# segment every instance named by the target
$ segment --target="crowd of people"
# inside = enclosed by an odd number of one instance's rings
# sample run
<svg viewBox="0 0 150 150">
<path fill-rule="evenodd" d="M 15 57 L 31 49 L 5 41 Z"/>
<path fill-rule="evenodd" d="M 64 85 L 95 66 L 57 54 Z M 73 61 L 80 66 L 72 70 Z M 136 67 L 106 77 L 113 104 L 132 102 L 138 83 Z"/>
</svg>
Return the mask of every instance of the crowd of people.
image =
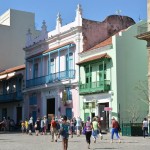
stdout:
<svg viewBox="0 0 150 150">
<path fill-rule="evenodd" d="M 81 118 L 79 116 L 76 118 L 69 119 L 65 116 L 61 116 L 60 118 L 57 118 L 57 116 L 53 116 L 50 120 L 45 116 L 41 118 L 37 117 L 36 121 L 34 123 L 33 118 L 34 117 L 30 117 L 28 120 L 26 117 L 25 121 L 21 121 L 21 130 L 23 134 L 25 133 L 31 135 L 32 135 L 34 131 L 36 136 L 41 135 L 46 135 L 48 131 L 51 136 L 51 142 L 57 142 L 61 135 L 63 146 L 63 150 L 67 150 L 68 146 L 68 141 L 69 135 L 70 135 L 72 139 L 75 134 L 78 138 L 81 134 L 85 135 L 86 142 L 87 144 L 87 148 L 90 149 L 91 139 L 92 136 L 94 140 L 94 144 L 98 140 L 96 139 L 100 137 L 102 141 L 103 136 L 101 132 L 101 122 L 100 117 L 96 116 L 92 118 L 88 117 L 87 118 L 85 122 L 83 122 Z M 115 134 L 117 139 L 118 139 L 119 144 L 121 142 L 120 138 L 119 133 L 121 129 L 119 124 L 115 117 L 112 117 L 111 122 L 111 143 L 113 143 L 114 135 Z M 6 130 L 11 131 L 15 124 L 13 120 L 8 117 L 7 120 L 4 116 L 2 121 L 0 122 L 0 126 L 1 126 L 5 132 Z M 143 133 L 144 139 L 147 134 L 148 136 L 148 122 L 146 118 L 144 118 L 142 125 Z"/>
<path fill-rule="evenodd" d="M 56 117 L 58 116 L 53 116 L 49 121 L 45 115 L 44 117 L 40 119 L 38 116 L 37 121 L 36 119 L 35 123 L 33 123 L 33 119 L 31 116 L 28 122 L 27 118 L 25 121 L 22 121 L 21 126 L 22 133 L 26 133 L 30 135 L 32 135 L 33 131 L 35 131 L 35 135 L 38 136 L 40 133 L 40 135 L 44 135 L 47 134 L 47 130 L 51 135 L 51 142 L 57 142 L 61 135 L 62 139 L 63 145 L 63 150 L 67 150 L 68 145 L 68 141 L 69 135 L 70 135 L 72 139 L 75 134 L 78 138 L 81 134 L 84 134 L 86 139 L 88 149 L 90 149 L 91 137 L 91 135 L 94 139 L 94 142 L 95 144 L 98 137 L 103 138 L 101 131 L 101 121 L 99 117 L 97 116 L 96 116 L 93 118 L 87 117 L 86 123 L 85 121 L 84 123 L 80 117 L 69 119 L 65 116 L 63 116 L 59 118 Z M 119 141 L 120 143 L 120 139 L 118 133 L 118 122 L 117 122 L 114 117 L 112 120 L 112 133 L 111 138 L 113 142 L 113 137 L 114 133 L 116 134 Z M 50 124 L 50 129 L 48 130 L 48 124 Z"/>
</svg>

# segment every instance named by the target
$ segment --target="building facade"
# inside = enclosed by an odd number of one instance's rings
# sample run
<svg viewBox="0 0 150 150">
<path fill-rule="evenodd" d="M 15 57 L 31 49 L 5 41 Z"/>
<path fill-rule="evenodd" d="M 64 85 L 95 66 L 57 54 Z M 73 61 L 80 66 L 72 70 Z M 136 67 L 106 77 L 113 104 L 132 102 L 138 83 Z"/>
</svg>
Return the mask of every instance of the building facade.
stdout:
<svg viewBox="0 0 150 150">
<path fill-rule="evenodd" d="M 32 30 L 32 34 L 34 35 L 38 35 L 38 31 L 35 30 L 35 24 L 34 19 L 35 17 L 33 13 L 27 12 L 11 9 L 10 9 L 1 15 L 0 16 L 0 71 L 6 70 L 6 69 L 10 68 L 24 64 L 24 60 L 25 54 L 23 50 L 22 52 L 22 48 L 24 47 L 26 39 L 25 38 L 25 34 L 26 34 L 28 29 L 30 28 Z M 8 58 L 9 53 L 9 59 L 5 59 Z"/>
<path fill-rule="evenodd" d="M 19 66 L 15 66 L 17 67 L 10 68 L 2 72 L 0 72 L 0 113 L 0 120 L 3 120 L 3 117 L 13 119 L 16 124 L 19 124 L 22 119 L 24 115 L 23 112 L 24 112 L 23 101 L 23 95 L 22 91 L 24 87 L 24 79 L 25 69 L 25 65 L 21 65 Z"/>
<path fill-rule="evenodd" d="M 139 81 L 143 82 L 147 81 L 146 75 L 147 71 L 146 65 L 147 63 L 146 51 L 142 52 L 145 48 L 146 42 L 136 39 L 135 36 L 137 33 L 137 28 L 142 22 L 133 25 L 123 30 L 118 31 L 118 33 L 110 37 L 96 45 L 90 49 L 84 52 L 80 53 L 80 60 L 77 64 L 79 65 L 79 74 L 80 79 L 79 81 L 80 107 L 81 116 L 83 120 L 86 120 L 87 116 L 92 116 L 90 117 L 99 116 L 102 123 L 102 129 L 108 130 L 111 125 L 111 117 L 113 116 L 117 118 L 120 123 L 125 122 L 125 123 L 132 122 L 141 122 L 147 114 L 148 109 L 148 105 L 138 99 L 144 99 L 145 97 L 142 92 L 139 98 L 139 94 L 136 88 L 140 85 Z"/>
<path fill-rule="evenodd" d="M 76 16 L 75 21 L 62 27 L 62 19 L 59 13 L 56 20 L 56 29 L 50 32 L 47 31 L 47 26 L 44 20 L 43 23 L 41 32 L 40 36 L 34 39 L 31 38 L 31 33 L 29 29 L 27 36 L 27 43 L 24 49 L 26 56 L 25 55 L 26 61 L 26 89 L 24 90 L 25 98 L 25 110 L 28 112 L 25 117 L 33 116 L 34 120 L 35 120 L 37 116 L 41 117 L 45 115 L 49 117 L 52 114 L 59 117 L 62 115 L 66 115 L 69 118 L 75 117 L 79 116 L 79 105 L 78 82 L 78 67 L 76 64 L 78 61 L 78 53 L 80 52 L 82 43 L 81 24 L 81 11 L 79 6 L 76 12 Z"/>
</svg>

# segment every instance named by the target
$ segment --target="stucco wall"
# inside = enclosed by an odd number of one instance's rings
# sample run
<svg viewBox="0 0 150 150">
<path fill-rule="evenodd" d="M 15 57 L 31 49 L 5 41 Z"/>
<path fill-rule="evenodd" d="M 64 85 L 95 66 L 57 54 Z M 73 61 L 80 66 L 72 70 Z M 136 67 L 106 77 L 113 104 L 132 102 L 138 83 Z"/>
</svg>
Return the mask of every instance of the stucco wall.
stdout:
<svg viewBox="0 0 150 150">
<path fill-rule="evenodd" d="M 119 105 L 120 103 L 120 116 L 122 120 L 127 121 L 131 121 L 131 112 L 138 111 L 139 121 L 141 118 L 141 120 L 147 115 L 148 107 L 145 103 L 139 100 L 139 92 L 138 94 L 135 88 L 138 83 L 138 81 L 146 81 L 147 79 L 147 57 L 146 42 L 144 41 L 139 40 L 134 36 L 137 35 L 137 26 L 140 24 L 136 24 L 126 30 L 126 32 L 122 32 L 122 36 L 116 36 L 116 42 L 117 44 L 116 49 L 117 57 L 116 55 L 117 63 L 117 87 L 118 85 L 117 92 L 117 101 Z M 145 22 L 140 22 L 143 23 Z"/>
</svg>

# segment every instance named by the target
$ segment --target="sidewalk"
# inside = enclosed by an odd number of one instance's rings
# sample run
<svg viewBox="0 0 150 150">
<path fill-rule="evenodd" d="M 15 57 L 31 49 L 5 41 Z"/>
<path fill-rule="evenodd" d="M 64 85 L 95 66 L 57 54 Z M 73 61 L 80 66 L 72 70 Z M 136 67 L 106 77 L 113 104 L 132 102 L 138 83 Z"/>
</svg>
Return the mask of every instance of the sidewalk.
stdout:
<svg viewBox="0 0 150 150">
<path fill-rule="evenodd" d="M 24 134 L 18 133 L 10 133 L 2 134 L 1 132 L 0 137 L 0 150 L 45 150 L 62 150 L 62 143 L 60 138 L 58 141 L 59 142 L 51 142 L 51 135 L 43 135 L 35 136 L 35 134 L 31 135 Z M 113 143 L 110 143 L 110 135 L 109 133 L 103 135 L 103 140 L 97 139 L 97 141 L 95 144 L 93 138 L 91 138 L 91 150 L 103 150 L 110 149 L 129 150 L 143 150 L 150 149 L 150 137 L 146 137 L 145 139 L 142 137 L 133 137 L 121 136 L 121 143 L 118 143 L 117 139 L 116 141 L 115 139 Z M 82 134 L 79 138 L 75 135 L 72 139 L 70 136 L 69 141 L 69 145 L 68 150 L 85 150 L 87 149 L 87 145 L 85 140 L 85 136 L 83 135 Z"/>
</svg>

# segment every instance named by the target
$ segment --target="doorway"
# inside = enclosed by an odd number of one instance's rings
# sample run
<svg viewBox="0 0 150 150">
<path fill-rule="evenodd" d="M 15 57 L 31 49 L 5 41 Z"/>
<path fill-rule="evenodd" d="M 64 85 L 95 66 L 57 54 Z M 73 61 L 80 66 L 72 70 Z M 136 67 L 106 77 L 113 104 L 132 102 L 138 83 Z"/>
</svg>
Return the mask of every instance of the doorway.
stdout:
<svg viewBox="0 0 150 150">
<path fill-rule="evenodd" d="M 101 121 L 101 126 L 102 130 L 108 130 L 109 128 L 109 112 L 104 110 L 105 107 L 109 107 L 109 103 L 100 103 L 99 106 L 99 114 Z"/>
<path fill-rule="evenodd" d="M 52 99 L 47 99 L 47 117 L 48 115 L 49 114 L 54 114 L 55 116 L 55 98 L 50 98 Z"/>
<path fill-rule="evenodd" d="M 16 121 L 17 125 L 19 125 L 22 119 L 22 107 L 16 107 L 16 112 L 17 112 L 16 116 L 17 114 L 16 119 L 17 123 Z"/>
</svg>

